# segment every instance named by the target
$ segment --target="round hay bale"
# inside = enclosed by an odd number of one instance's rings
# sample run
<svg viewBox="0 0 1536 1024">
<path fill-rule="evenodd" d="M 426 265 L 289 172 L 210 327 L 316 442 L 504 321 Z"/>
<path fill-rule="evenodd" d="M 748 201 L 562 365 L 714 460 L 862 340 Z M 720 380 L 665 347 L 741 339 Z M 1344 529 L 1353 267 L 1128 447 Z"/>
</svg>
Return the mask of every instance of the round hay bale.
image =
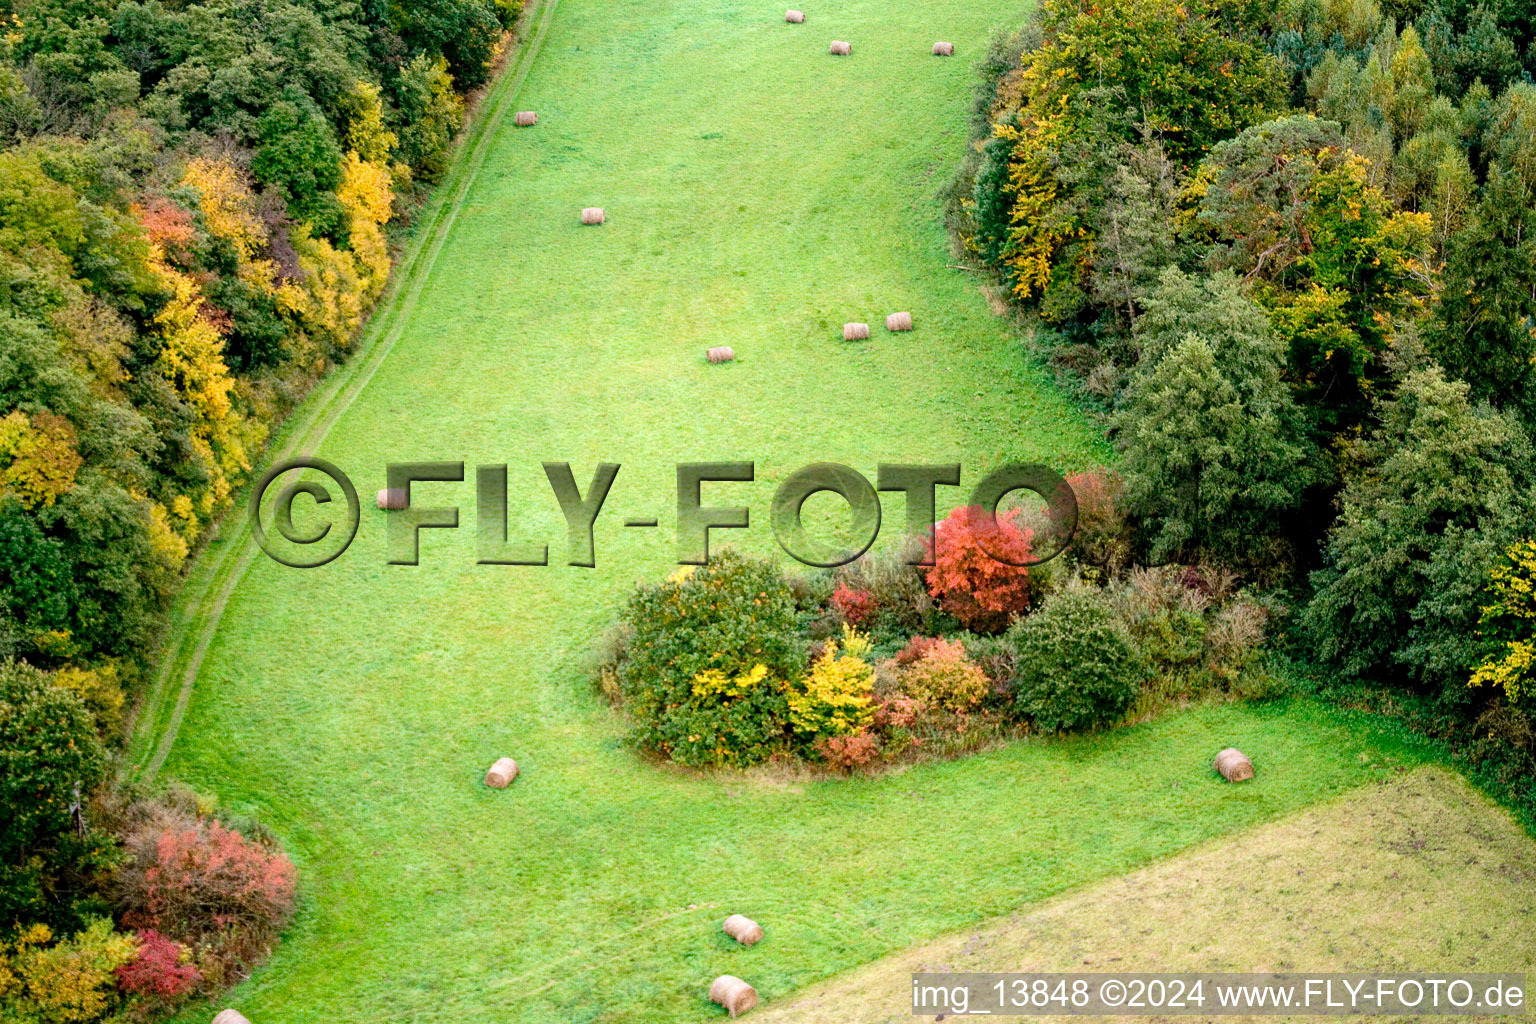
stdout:
<svg viewBox="0 0 1536 1024">
<path fill-rule="evenodd" d="M 739 914 L 733 914 L 725 919 L 722 925 L 722 930 L 743 945 L 752 946 L 763 938 L 764 932 L 760 925 L 743 915 Z"/>
<path fill-rule="evenodd" d="M 732 348 L 728 346 L 720 346 L 707 349 L 706 353 L 707 361 L 713 364 L 727 362 L 734 360 L 734 352 Z"/>
<path fill-rule="evenodd" d="M 1251 760 L 1236 748 L 1226 748 L 1218 753 L 1214 760 L 1214 767 L 1228 782 L 1239 782 L 1253 779 L 1255 772 Z"/>
<path fill-rule="evenodd" d="M 851 44 L 845 41 L 839 41 L 833 40 L 830 46 L 830 51 L 831 55 L 847 56 L 851 55 Z"/>
<path fill-rule="evenodd" d="M 378 491 L 376 497 L 377 508 L 388 510 L 401 510 L 408 507 L 407 491 L 403 489 L 397 489 L 385 488 Z"/>
<path fill-rule="evenodd" d="M 227 1008 L 220 1011 L 213 1020 L 213 1024 L 250 1024 L 249 1020 L 237 1011 L 231 1008 Z"/>
<path fill-rule="evenodd" d="M 790 23 L 803 23 L 805 20 L 805 15 L 800 11 L 791 9 L 786 11 L 785 20 Z"/>
<path fill-rule="evenodd" d="M 913 327 L 912 316 L 910 312 L 903 311 L 891 314 L 886 317 L 886 327 L 888 331 L 911 331 Z"/>
<path fill-rule="evenodd" d="M 507 788 L 516 777 L 518 773 L 518 767 L 515 761 L 509 757 L 502 757 L 495 762 L 487 772 L 484 781 L 486 786 L 499 789 Z"/>
<path fill-rule="evenodd" d="M 742 979 L 729 975 L 722 975 L 714 980 L 709 989 L 709 998 L 727 1009 L 732 1017 L 748 1011 L 757 1004 L 758 998 L 756 990 Z"/>
<path fill-rule="evenodd" d="M 954 56 L 954 46 L 951 42 L 938 41 L 933 44 L 932 54 L 939 56 Z"/>
<path fill-rule="evenodd" d="M 602 225 L 605 221 L 605 212 L 603 208 L 591 207 L 582 209 L 581 216 L 581 221 L 583 225 Z"/>
<path fill-rule="evenodd" d="M 515 116 L 515 125 L 519 127 L 534 126 L 537 122 L 537 114 L 533 111 L 518 111 Z"/>
<path fill-rule="evenodd" d="M 843 331 L 843 337 L 845 341 L 862 340 L 867 340 L 869 337 L 869 327 L 867 323 L 852 322 L 844 324 Z"/>
</svg>

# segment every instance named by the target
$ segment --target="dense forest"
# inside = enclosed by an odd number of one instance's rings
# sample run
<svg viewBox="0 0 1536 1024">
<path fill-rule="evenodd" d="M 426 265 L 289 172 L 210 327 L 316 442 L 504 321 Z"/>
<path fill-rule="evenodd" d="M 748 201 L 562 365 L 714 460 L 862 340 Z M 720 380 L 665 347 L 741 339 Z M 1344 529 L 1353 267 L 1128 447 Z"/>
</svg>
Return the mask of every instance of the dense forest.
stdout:
<svg viewBox="0 0 1536 1024">
<path fill-rule="evenodd" d="M 144 647 L 187 556 L 251 466 L 273 424 L 327 365 L 343 357 L 390 271 L 388 228 L 442 172 L 467 92 L 483 83 L 517 6 L 474 0 L 421 4 L 42 2 L 0 10 L 0 317 L 0 603 L 0 653 L 42 665 L 112 666 Z"/>
<path fill-rule="evenodd" d="M 121 1012 L 156 1013 L 192 992 L 219 989 L 269 946 L 292 900 L 292 867 L 261 833 L 227 830 L 188 797 L 146 803 L 102 786 L 126 701 L 189 556 L 251 469 L 275 425 L 327 367 L 344 358 L 390 274 L 392 243 L 445 165 L 470 92 L 487 82 L 522 0 L 322 0 L 296 4 L 281 0 L 0 0 L 0 692 L 0 785 L 5 821 L 0 827 L 0 993 L 7 1021 L 99 1020 Z"/>
<path fill-rule="evenodd" d="M 1451 0 L 1045 0 L 1024 29 L 994 43 L 975 113 L 975 143 L 949 194 L 950 219 L 969 253 L 997 273 L 1016 303 L 1037 322 L 1040 351 L 1104 414 L 1122 456 L 1123 509 L 1141 560 L 1223 564 L 1291 596 L 1294 653 L 1339 694 L 1400 713 L 1451 743 L 1475 769 L 1528 809 L 1536 804 L 1536 454 L 1536 55 L 1536 20 L 1528 3 Z"/>
</svg>

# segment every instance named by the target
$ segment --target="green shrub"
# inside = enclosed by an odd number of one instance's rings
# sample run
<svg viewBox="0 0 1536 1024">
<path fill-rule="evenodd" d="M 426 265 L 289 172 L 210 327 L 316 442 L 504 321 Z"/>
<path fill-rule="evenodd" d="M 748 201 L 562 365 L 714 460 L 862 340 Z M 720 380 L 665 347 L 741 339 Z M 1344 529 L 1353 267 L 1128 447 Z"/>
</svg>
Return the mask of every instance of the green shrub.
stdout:
<svg viewBox="0 0 1536 1024">
<path fill-rule="evenodd" d="M 313 222 L 317 235 L 332 233 L 339 220 L 334 211 L 335 202 L 334 191 L 341 179 L 341 152 L 332 126 L 311 98 L 298 87 L 289 87 L 258 121 L 257 130 L 261 144 L 251 162 L 252 173 L 261 183 L 272 187 L 286 200 L 288 213 L 297 220 Z"/>
<path fill-rule="evenodd" d="M 1205 634 L 1205 645 L 1208 669 L 1214 675 L 1229 684 L 1236 683 L 1240 674 L 1254 662 L 1264 639 L 1271 616 L 1270 608 L 1244 597 L 1238 597 L 1221 607 L 1211 618 Z"/>
<path fill-rule="evenodd" d="M 1015 711 L 1044 732 L 1065 732 L 1109 724 L 1120 718 L 1132 704 L 1147 675 L 1144 659 L 1124 625 L 1116 618 L 1107 595 L 1083 584 L 1071 584 L 1047 599 L 1040 610 L 1012 626 L 1004 638 L 1016 651 Z"/>
<path fill-rule="evenodd" d="M 988 703 L 1005 707 L 1012 704 L 1012 682 L 1015 676 L 1016 652 L 1003 636 L 980 636 L 966 633 L 962 640 L 967 657 L 987 676 L 989 683 Z"/>
<path fill-rule="evenodd" d="M 463 101 L 455 92 L 446 60 L 440 58 L 434 60 L 423 54 L 419 54 L 399 71 L 399 107 L 404 120 L 399 132 L 399 153 L 422 182 L 435 183 L 446 173 L 453 137 L 463 123 Z"/>
<path fill-rule="evenodd" d="M 125 696 L 117 662 L 108 662 L 93 668 L 78 666 L 67 666 L 51 673 L 48 678 L 54 686 L 73 693 L 93 716 L 99 732 L 107 739 L 115 736 L 122 723 L 122 712 Z"/>
<path fill-rule="evenodd" d="M 643 747 L 688 765 L 746 765 L 762 760 L 786 740 L 787 685 L 802 674 L 806 660 L 805 644 L 797 632 L 795 600 L 788 581 L 773 564 L 727 551 L 696 572 L 686 567 L 658 586 L 642 586 L 632 597 L 622 619 L 629 633 L 616 674 L 621 701 L 636 722 L 634 739 Z"/>
<path fill-rule="evenodd" d="M 1221 567 L 1164 566 L 1136 569 L 1107 586 L 1117 616 L 1122 620 L 1156 680 L 1152 691 L 1161 698 L 1192 696 L 1214 684 L 1233 689 L 1243 671 L 1253 664 L 1273 614 L 1283 609 L 1270 607 L 1237 591 L 1238 575 Z"/>
<path fill-rule="evenodd" d="M 1177 566 L 1135 569 L 1122 581 L 1118 581 L 1110 587 L 1117 613 L 1148 663 L 1149 670 L 1160 675 L 1181 675 L 1199 669 L 1203 662 L 1207 625 L 1205 613 L 1211 602 L 1200 585 L 1190 586 L 1183 578 L 1185 571 Z"/>
</svg>

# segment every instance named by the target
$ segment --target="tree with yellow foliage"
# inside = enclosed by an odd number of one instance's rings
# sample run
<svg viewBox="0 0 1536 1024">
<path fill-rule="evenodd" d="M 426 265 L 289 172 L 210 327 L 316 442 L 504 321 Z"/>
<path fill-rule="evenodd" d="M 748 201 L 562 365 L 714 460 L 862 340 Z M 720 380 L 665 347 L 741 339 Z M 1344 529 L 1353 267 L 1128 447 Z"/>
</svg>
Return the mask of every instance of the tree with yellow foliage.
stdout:
<svg viewBox="0 0 1536 1024">
<path fill-rule="evenodd" d="M 391 263 L 382 227 L 390 219 L 394 197 L 389 170 L 381 163 L 364 159 L 356 151 L 350 151 L 343 157 L 341 182 L 337 194 L 347 215 L 350 248 L 356 260 L 358 274 L 365 299 L 371 304 L 382 292 L 387 283 Z"/>
<path fill-rule="evenodd" d="M 75 446 L 75 429 L 65 418 L 46 412 L 29 415 L 18 409 L 0 419 L 0 496 L 13 496 L 29 507 L 50 506 L 71 487 L 82 460 Z"/>
</svg>

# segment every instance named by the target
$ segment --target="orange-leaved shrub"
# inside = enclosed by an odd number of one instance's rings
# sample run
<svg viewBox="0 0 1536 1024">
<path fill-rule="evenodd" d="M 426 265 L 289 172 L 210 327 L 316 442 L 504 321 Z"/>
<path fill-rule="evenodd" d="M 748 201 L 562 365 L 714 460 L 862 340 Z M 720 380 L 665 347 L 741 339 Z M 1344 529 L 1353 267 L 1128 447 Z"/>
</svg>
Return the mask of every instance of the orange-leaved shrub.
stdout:
<svg viewBox="0 0 1536 1024">
<path fill-rule="evenodd" d="M 1003 510 L 994 516 L 978 506 L 959 506 L 937 526 L 928 548 L 933 565 L 926 570 L 927 588 L 943 610 L 955 616 L 968 630 L 990 633 L 1000 631 L 1030 607 L 1031 595 L 1029 572 L 1021 563 L 1030 559 L 1032 530 L 1019 524 L 1020 509 Z"/>
<path fill-rule="evenodd" d="M 895 655 L 893 659 L 898 666 L 904 667 L 913 664 L 934 648 L 944 645 L 945 641 L 940 637 L 913 636 L 903 648 Z"/>
<path fill-rule="evenodd" d="M 928 707 L 963 714 L 978 705 L 989 692 L 990 681 L 983 671 L 968 658 L 962 641 L 937 639 L 927 644 L 921 654 L 901 671 L 900 686 L 903 693 Z"/>
<path fill-rule="evenodd" d="M 823 737 L 815 745 L 815 749 L 830 767 L 849 772 L 869 765 L 879 754 L 879 742 L 875 735 L 863 729 L 853 733 Z"/>
</svg>

